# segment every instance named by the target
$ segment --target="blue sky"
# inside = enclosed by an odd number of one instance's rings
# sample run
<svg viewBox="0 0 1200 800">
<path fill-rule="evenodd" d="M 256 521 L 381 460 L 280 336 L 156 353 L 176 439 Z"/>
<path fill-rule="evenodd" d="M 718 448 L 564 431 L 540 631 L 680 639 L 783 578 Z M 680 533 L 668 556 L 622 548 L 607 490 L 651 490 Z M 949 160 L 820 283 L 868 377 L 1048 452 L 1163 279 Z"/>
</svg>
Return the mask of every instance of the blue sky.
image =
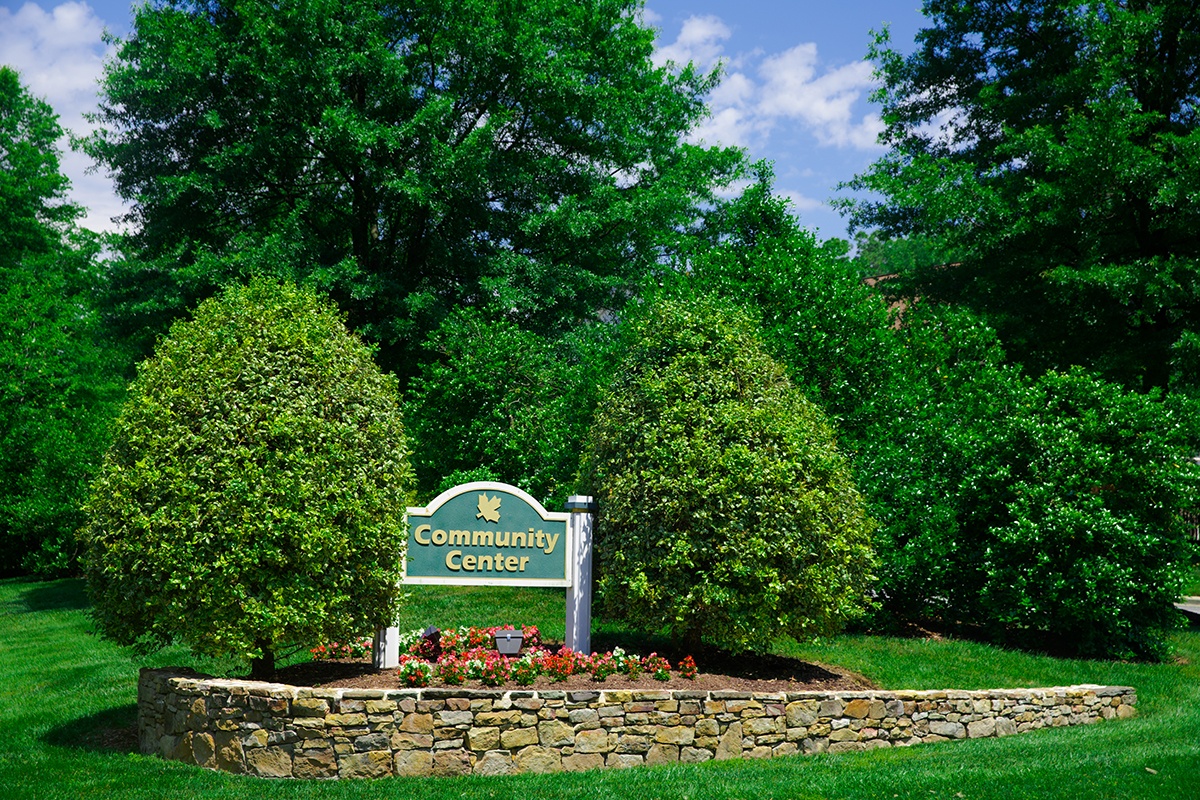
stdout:
<svg viewBox="0 0 1200 800">
<path fill-rule="evenodd" d="M 779 0 L 648 0 L 645 21 L 659 29 L 657 60 L 724 66 L 725 79 L 710 99 L 712 115 L 693 135 L 698 140 L 744 147 L 753 158 L 775 161 L 778 190 L 790 198 L 802 223 L 817 230 L 822 238 L 846 235 L 844 220 L 827 206 L 839 182 L 853 177 L 882 152 L 873 139 L 879 128 L 878 109 L 867 101 L 872 87 L 871 65 L 864 61 L 871 30 L 889 24 L 895 44 L 906 52 L 923 21 L 919 0 L 843 0 L 834 4 Z M 35 94 L 47 100 L 61 116 L 64 126 L 79 133 L 89 129 L 83 115 L 95 105 L 96 82 L 107 50 L 99 38 L 104 28 L 118 36 L 128 32 L 131 14 L 128 0 L 57 1 L 53 0 L 0 0 L 0 62 L 15 66 Z M 73 197 L 89 210 L 84 223 L 96 229 L 113 229 L 110 219 L 122 211 L 105 175 L 85 173 L 90 163 L 82 154 L 66 152 L 62 166 L 73 182 Z"/>
</svg>

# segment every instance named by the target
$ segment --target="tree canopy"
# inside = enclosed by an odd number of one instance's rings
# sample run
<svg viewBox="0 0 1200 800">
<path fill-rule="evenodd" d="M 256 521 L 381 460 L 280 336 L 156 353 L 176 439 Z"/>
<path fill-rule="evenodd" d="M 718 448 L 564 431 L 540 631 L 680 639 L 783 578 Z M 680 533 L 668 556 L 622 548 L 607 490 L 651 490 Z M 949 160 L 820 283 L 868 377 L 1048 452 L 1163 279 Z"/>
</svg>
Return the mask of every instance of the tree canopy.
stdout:
<svg viewBox="0 0 1200 800">
<path fill-rule="evenodd" d="M 405 357 L 452 307 L 491 306 L 525 329 L 554 333 L 601 309 L 617 306 L 741 164 L 740 152 L 687 145 L 682 138 L 705 112 L 703 98 L 716 76 L 652 65 L 654 32 L 640 25 L 637 0 L 426 0 L 396 3 L 373 0 L 225 1 L 156 0 L 136 10 L 132 31 L 105 70 L 97 132 L 86 148 L 113 176 L 119 194 L 131 203 L 134 233 L 110 297 L 127 327 L 152 331 L 238 273 L 259 268 L 311 281 L 334 296 L 354 328 L 381 345 L 382 364 L 403 372 Z"/>
<path fill-rule="evenodd" d="M 203 302 L 191 320 L 177 322 L 149 360 L 140 366 L 87 506 L 83 561 L 100 631 L 123 644 L 163 645 L 177 639 L 203 654 L 253 659 L 256 677 L 269 677 L 280 648 L 348 638 L 389 624 L 395 610 L 406 529 L 403 519 L 413 482 L 394 378 L 380 372 L 367 348 L 346 330 L 340 315 L 308 290 L 258 280 Z"/>
<path fill-rule="evenodd" d="M 0 575 L 16 571 L 59 572 L 73 567 L 73 533 L 81 521 L 79 507 L 86 494 L 86 487 L 104 446 L 107 420 L 121 387 L 102 343 L 92 300 L 100 283 L 95 240 L 74 228 L 80 209 L 65 199 L 70 184 L 60 170 L 57 143 L 63 132 L 51 107 L 28 92 L 13 69 L 0 66 Z"/>
<path fill-rule="evenodd" d="M 927 0 L 923 8 L 931 24 L 917 34 L 917 51 L 904 57 L 881 35 L 872 54 L 878 58 L 887 154 L 847 186 L 880 193 L 883 198 L 848 201 L 851 222 L 893 236 L 927 237 L 953 256 L 951 263 L 928 262 L 904 275 L 906 292 L 969 306 L 997 328 L 1011 357 L 1036 370 L 1080 364 L 1139 389 L 1189 384 L 1200 361 L 1200 191 L 1200 119 L 1196 112 L 1200 86 L 1200 18 L 1191 2 L 1168 0 L 1069 2 L 1062 0 Z"/>
</svg>

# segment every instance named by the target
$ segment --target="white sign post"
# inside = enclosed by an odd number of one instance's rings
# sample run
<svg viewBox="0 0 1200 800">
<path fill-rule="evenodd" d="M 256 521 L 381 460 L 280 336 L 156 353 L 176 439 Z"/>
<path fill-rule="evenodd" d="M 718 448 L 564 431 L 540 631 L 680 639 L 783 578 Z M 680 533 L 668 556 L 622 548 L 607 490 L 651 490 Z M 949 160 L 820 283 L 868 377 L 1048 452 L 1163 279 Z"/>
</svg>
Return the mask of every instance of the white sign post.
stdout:
<svg viewBox="0 0 1200 800">
<path fill-rule="evenodd" d="M 594 515 L 593 497 L 587 496 L 573 496 L 568 499 L 566 507 L 571 516 L 568 522 L 574 546 L 572 555 L 574 579 L 566 594 L 565 631 L 565 646 L 577 652 L 587 654 L 591 652 L 592 546 Z"/>
</svg>

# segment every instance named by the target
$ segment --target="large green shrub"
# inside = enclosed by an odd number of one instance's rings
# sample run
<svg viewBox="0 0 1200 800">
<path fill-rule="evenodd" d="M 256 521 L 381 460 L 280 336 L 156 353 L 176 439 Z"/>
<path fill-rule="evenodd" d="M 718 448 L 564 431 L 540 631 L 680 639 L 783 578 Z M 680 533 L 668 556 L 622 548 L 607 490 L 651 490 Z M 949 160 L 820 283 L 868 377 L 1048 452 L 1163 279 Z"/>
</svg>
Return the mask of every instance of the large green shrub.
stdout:
<svg viewBox="0 0 1200 800">
<path fill-rule="evenodd" d="M 888 609 L 904 618 L 931 617 L 965 623 L 991 638 L 1092 656 L 1161 657 L 1178 616 L 1174 609 L 1188 561 L 1180 511 L 1194 504 L 1197 478 L 1181 407 L 1134 393 L 1077 370 L 1031 378 L 997 359 L 994 333 L 966 315 L 932 309 L 914 314 L 898 336 L 912 362 L 904 368 L 909 380 L 895 383 L 893 412 L 864 434 L 858 467 L 881 527 L 879 545 Z"/>
<path fill-rule="evenodd" d="M 367 347 L 347 332 L 339 315 L 310 291 L 258 280 L 203 303 L 190 321 L 176 323 L 151 358 L 140 366 L 86 509 L 84 564 L 100 631 L 123 644 L 157 645 L 180 639 L 200 653 L 248 657 L 259 674 L 271 671 L 275 651 L 284 646 L 342 637 L 388 623 L 394 610 L 405 536 L 404 513 L 412 482 L 394 379 L 379 372 Z"/>
<path fill-rule="evenodd" d="M 826 416 L 792 387 L 779 365 L 765 353 L 748 318 L 719 301 L 700 297 L 687 302 L 663 300 L 642 311 L 629 327 L 624 358 L 613 384 L 600 404 L 584 462 L 584 477 L 600 504 L 595 544 L 598 595 L 605 613 L 695 644 L 701 640 L 736 650 L 764 647 L 782 633 L 802 637 L 832 632 L 862 610 L 872 567 L 869 520 Z"/>
</svg>

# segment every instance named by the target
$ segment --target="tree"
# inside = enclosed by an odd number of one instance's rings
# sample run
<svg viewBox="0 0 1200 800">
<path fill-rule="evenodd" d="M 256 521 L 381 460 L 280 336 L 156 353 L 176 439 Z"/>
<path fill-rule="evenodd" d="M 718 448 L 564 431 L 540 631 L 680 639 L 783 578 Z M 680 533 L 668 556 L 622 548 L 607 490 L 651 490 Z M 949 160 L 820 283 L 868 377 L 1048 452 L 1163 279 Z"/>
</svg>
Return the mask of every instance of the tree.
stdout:
<svg viewBox="0 0 1200 800">
<path fill-rule="evenodd" d="M 432 356 L 425 358 L 406 395 L 406 418 L 411 438 L 420 444 L 412 457 L 421 491 L 430 498 L 445 489 L 472 480 L 499 480 L 524 488 L 549 508 L 561 506 L 572 490 L 584 441 L 600 394 L 615 368 L 616 325 L 586 324 L 554 340 L 520 329 L 507 319 L 488 320 L 476 309 L 452 312 L 425 343 Z"/>
<path fill-rule="evenodd" d="M 354 329 L 380 345 L 380 360 L 389 369 L 411 369 L 410 355 L 453 307 L 488 307 L 528 330 L 558 334 L 578 320 L 622 304 L 642 273 L 652 267 L 742 163 L 739 152 L 686 145 L 682 137 L 705 112 L 702 99 L 716 76 L 653 67 L 653 32 L 638 25 L 639 2 L 632 0 L 427 0 L 395 4 L 371 0 L 287 0 L 283 3 L 159 0 L 137 9 L 131 33 L 107 67 L 98 121 L 104 128 L 87 142 L 87 150 L 113 174 L 118 192 L 132 204 L 129 258 L 117 268 L 111 300 L 127 334 L 152 337 L 171 318 L 237 275 L 259 269 L 311 280 L 334 296 Z"/>
<path fill-rule="evenodd" d="M 63 133 L 55 114 L 47 104 L 31 96 L 13 69 L 0 66 L 0 575 L 32 571 L 50 575 L 73 567 L 73 535 L 81 520 L 80 509 L 88 482 L 105 446 L 106 424 L 121 387 L 112 372 L 108 350 L 97 340 L 98 326 L 91 299 L 99 282 L 96 241 L 73 226 L 81 210 L 64 199 L 70 184 L 61 173 L 56 143 Z"/>
<path fill-rule="evenodd" d="M 840 448 L 852 462 L 855 479 L 875 520 L 881 606 L 877 624 L 893 621 L 948 625 L 992 641 L 1107 657 L 1162 657 L 1176 616 L 1173 606 L 1188 566 L 1179 510 L 1195 507 L 1200 471 L 1191 460 L 1200 414 L 1181 396 L 1158 400 L 1073 371 L 1030 376 L 1008 361 L 994 330 L 968 310 L 920 300 L 897 318 L 861 279 L 858 264 L 836 256 L 788 217 L 784 203 L 762 181 L 722 210 L 725 234 L 697 253 L 665 288 L 682 302 L 710 293 L 744 304 L 761 328 L 764 344 L 800 389 L 837 421 Z"/>
<path fill-rule="evenodd" d="M 406 530 L 404 516 L 412 481 L 394 378 L 381 374 L 363 343 L 346 332 L 341 317 L 312 292 L 260 279 L 202 303 L 191 321 L 177 321 L 152 358 L 140 366 L 87 506 L 84 565 L 100 631 L 120 643 L 154 647 L 179 639 L 201 653 L 251 659 L 254 677 L 269 678 L 280 647 L 340 639 L 389 624 L 395 611 Z"/>
<path fill-rule="evenodd" d="M 748 318 L 712 297 L 688 301 L 660 300 L 636 316 L 625 339 L 625 355 L 612 386 L 602 399 L 585 455 L 583 477 L 600 506 L 595 542 L 597 591 L 606 614 L 654 632 L 663 629 L 694 646 L 701 640 L 740 651 L 763 646 L 783 634 L 802 637 L 831 633 L 862 611 L 871 577 L 870 521 L 824 414 L 794 389 L 778 364 L 765 353 Z"/>
<path fill-rule="evenodd" d="M 906 274 L 909 295 L 965 305 L 996 327 L 1011 357 L 1035 371 L 1080 364 L 1139 390 L 1170 386 L 1196 390 L 1190 355 L 1200 324 L 1200 212 L 1197 97 L 1200 92 L 1200 15 L 1184 0 L 1094 1 L 1037 0 L 964 2 L 927 0 L 924 9 L 932 24 L 917 34 L 917 51 L 903 58 L 882 35 L 872 53 L 878 59 L 887 154 L 847 186 L 880 193 L 883 199 L 846 201 L 853 226 L 877 227 L 883 235 L 927 237 L 956 255 L 953 267 L 932 260 Z"/>
</svg>

